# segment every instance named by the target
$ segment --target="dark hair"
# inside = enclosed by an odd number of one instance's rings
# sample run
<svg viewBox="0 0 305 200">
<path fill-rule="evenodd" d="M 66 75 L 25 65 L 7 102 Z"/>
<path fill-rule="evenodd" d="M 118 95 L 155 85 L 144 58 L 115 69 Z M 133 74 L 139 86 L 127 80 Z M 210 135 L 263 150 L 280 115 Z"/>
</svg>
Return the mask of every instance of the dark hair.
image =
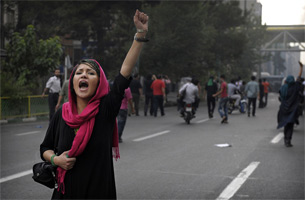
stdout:
<svg viewBox="0 0 305 200">
<path fill-rule="evenodd" d="M 162 79 L 162 75 L 157 75 L 157 79 Z"/>
<path fill-rule="evenodd" d="M 76 94 L 73 86 L 73 79 L 75 75 L 76 71 L 80 64 L 85 64 L 89 66 L 97 72 L 98 77 L 100 77 L 100 70 L 99 65 L 93 60 L 87 59 L 83 59 L 79 61 L 77 65 L 73 68 L 72 73 L 72 75 L 70 79 L 69 83 L 71 90 L 72 95 L 75 99 L 76 98 Z"/>
<path fill-rule="evenodd" d="M 253 81 L 257 78 L 255 76 L 251 76 L 251 80 Z"/>
<path fill-rule="evenodd" d="M 90 67 L 95 70 L 98 76 L 100 77 L 100 70 L 99 66 L 94 60 L 88 59 L 83 59 L 81 60 L 80 60 L 73 70 L 74 71 L 73 74 L 74 77 L 75 73 L 75 72 L 79 65 L 82 64 L 88 65 Z"/>
<path fill-rule="evenodd" d="M 233 84 L 234 84 L 235 80 L 233 79 L 232 78 L 230 82 Z"/>
<path fill-rule="evenodd" d="M 199 82 L 200 81 L 195 78 L 192 78 L 192 81 L 191 81 L 194 85 L 198 85 Z"/>
<path fill-rule="evenodd" d="M 262 83 L 262 79 L 259 79 L 259 83 Z"/>
<path fill-rule="evenodd" d="M 223 73 L 220 77 L 220 78 L 225 79 L 225 75 Z"/>
</svg>

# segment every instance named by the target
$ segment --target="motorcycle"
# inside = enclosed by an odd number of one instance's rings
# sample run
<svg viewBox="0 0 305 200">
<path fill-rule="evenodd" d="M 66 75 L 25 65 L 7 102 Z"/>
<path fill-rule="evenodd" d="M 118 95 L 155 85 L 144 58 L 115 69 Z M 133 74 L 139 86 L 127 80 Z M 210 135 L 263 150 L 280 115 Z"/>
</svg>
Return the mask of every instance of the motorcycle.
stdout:
<svg viewBox="0 0 305 200">
<path fill-rule="evenodd" d="M 184 109 L 183 112 L 182 116 L 187 124 L 190 124 L 191 119 L 195 118 L 195 109 L 192 104 L 185 104 L 183 108 Z"/>
<path fill-rule="evenodd" d="M 228 114 L 232 114 L 232 113 L 236 108 L 237 109 L 241 112 L 239 113 L 245 113 L 247 108 L 247 101 L 245 97 L 242 97 L 240 101 L 239 106 L 237 108 L 235 107 L 235 103 L 236 99 L 233 99 L 229 98 L 228 107 Z"/>
</svg>

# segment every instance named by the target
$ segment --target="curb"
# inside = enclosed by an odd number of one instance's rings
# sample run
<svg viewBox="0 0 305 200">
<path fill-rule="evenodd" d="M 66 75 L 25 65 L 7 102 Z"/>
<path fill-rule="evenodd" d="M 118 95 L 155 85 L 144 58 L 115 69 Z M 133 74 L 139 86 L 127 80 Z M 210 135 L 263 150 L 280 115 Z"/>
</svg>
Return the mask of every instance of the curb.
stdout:
<svg viewBox="0 0 305 200">
<path fill-rule="evenodd" d="M 8 120 L 0 120 L 0 124 L 7 124 L 8 122 Z"/>
</svg>

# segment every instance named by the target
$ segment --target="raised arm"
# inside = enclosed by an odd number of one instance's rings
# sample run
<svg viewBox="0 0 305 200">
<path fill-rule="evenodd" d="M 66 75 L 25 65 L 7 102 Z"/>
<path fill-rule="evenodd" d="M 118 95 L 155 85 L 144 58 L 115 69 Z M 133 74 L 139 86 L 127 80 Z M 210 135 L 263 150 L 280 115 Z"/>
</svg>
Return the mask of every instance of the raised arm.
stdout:
<svg viewBox="0 0 305 200">
<path fill-rule="evenodd" d="M 303 66 L 302 62 L 299 61 L 300 69 L 298 76 L 299 77 L 301 77 L 302 76 Z"/>
<path fill-rule="evenodd" d="M 134 23 L 137 30 L 135 37 L 138 40 L 134 40 L 131 47 L 126 56 L 121 68 L 120 72 L 125 78 L 129 78 L 132 71 L 137 61 L 143 46 L 143 41 L 145 41 L 145 37 L 148 31 L 148 22 L 149 18 L 145 13 L 141 12 L 137 9 L 136 12 L 134 16 Z"/>
</svg>

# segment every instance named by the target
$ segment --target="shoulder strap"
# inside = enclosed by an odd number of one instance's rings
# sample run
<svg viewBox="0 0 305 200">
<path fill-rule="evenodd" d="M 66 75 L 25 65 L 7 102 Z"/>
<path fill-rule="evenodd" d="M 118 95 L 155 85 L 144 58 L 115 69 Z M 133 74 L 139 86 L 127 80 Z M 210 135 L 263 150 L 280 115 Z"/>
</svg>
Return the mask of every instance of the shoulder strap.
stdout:
<svg viewBox="0 0 305 200">
<path fill-rule="evenodd" d="M 58 149 L 59 137 L 60 128 L 58 127 L 57 126 L 56 131 L 54 145 L 54 151 L 56 155 L 58 153 Z M 63 108 L 61 108 L 57 111 L 61 112 L 61 109 Z M 60 124 L 56 125 L 59 126 L 59 125 Z"/>
</svg>

